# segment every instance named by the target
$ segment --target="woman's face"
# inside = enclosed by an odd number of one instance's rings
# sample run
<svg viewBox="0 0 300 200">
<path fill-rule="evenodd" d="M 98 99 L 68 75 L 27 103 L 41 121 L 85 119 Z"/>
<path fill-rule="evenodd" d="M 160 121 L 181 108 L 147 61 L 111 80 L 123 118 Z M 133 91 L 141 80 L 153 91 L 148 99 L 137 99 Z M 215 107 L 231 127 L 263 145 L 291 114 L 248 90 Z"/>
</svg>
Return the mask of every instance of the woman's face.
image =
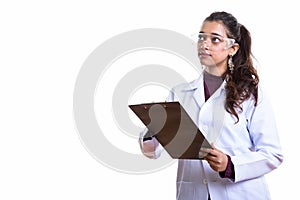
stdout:
<svg viewBox="0 0 300 200">
<path fill-rule="evenodd" d="M 202 25 L 201 29 L 199 33 L 198 44 L 198 56 L 200 60 L 201 64 L 207 67 L 216 67 L 224 72 L 226 71 L 227 67 L 227 61 L 229 53 L 230 45 L 229 43 L 230 41 L 227 36 L 225 27 L 222 23 L 214 21 L 212 22 L 207 21 L 202 24 Z"/>
</svg>

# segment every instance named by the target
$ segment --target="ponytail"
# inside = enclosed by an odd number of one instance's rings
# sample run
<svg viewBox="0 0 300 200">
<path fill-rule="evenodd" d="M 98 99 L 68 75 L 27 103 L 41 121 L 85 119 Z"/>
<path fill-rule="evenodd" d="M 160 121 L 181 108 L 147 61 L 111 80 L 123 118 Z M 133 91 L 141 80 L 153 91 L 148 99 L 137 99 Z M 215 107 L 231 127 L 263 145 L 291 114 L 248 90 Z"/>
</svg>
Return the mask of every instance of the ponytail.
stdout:
<svg viewBox="0 0 300 200">
<path fill-rule="evenodd" d="M 226 96 L 225 108 L 228 112 L 232 114 L 237 118 L 236 122 L 240 121 L 238 116 L 237 111 L 243 111 L 241 104 L 250 97 L 253 96 L 255 100 L 255 106 L 257 105 L 258 91 L 257 91 L 259 79 L 257 72 L 253 65 L 251 47 L 252 42 L 250 33 L 244 25 L 239 24 L 239 30 L 236 39 L 239 45 L 239 49 L 233 58 L 233 62 L 235 67 L 233 73 L 227 73 Z"/>
<path fill-rule="evenodd" d="M 245 27 L 244 25 L 239 24 L 239 31 L 240 33 L 238 38 L 238 42 L 240 47 L 235 57 L 235 61 L 236 59 L 237 63 L 234 63 L 238 66 L 243 65 L 252 65 L 251 51 L 251 47 L 252 43 L 250 33 Z"/>
</svg>

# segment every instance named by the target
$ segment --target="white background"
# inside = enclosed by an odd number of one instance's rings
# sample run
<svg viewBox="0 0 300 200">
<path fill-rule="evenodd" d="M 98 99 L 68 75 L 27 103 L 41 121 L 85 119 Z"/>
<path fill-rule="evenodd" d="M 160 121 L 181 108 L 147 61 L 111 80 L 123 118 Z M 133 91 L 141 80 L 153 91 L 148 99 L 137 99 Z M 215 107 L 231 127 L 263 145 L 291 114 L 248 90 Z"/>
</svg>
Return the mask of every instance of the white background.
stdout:
<svg viewBox="0 0 300 200">
<path fill-rule="evenodd" d="M 178 1 L 173 0 L 131 1 L 114 0 L 104 1 L 12 1 L 0 2 L 0 120 L 0 199 L 151 199 L 175 199 L 176 164 L 158 172 L 145 175 L 133 175 L 117 172 L 99 163 L 86 151 L 79 138 L 73 118 L 73 92 L 76 78 L 84 61 L 95 48 L 108 39 L 118 34 L 138 28 L 162 28 L 172 30 L 188 36 L 197 33 L 203 19 L 213 11 L 225 10 L 235 15 L 251 32 L 253 39 L 253 51 L 260 63 L 259 71 L 262 81 L 269 91 L 276 116 L 285 157 L 285 161 L 278 169 L 267 175 L 271 193 L 274 200 L 279 200 L 299 196 L 295 182 L 299 179 L 298 144 L 299 132 L 297 116 L 300 110 L 297 105 L 299 101 L 298 87 L 299 32 L 298 25 L 299 11 L 295 1 L 244 1 L 214 1 L 210 0 Z"/>
</svg>

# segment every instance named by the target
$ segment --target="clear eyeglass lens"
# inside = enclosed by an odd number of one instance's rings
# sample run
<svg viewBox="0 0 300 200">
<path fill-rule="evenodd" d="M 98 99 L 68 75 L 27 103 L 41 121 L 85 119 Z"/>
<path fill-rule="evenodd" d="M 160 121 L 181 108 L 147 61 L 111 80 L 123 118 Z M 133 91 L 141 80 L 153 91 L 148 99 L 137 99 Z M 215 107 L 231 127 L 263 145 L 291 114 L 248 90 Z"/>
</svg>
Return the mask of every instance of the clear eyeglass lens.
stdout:
<svg viewBox="0 0 300 200">
<path fill-rule="evenodd" d="M 198 43 L 201 45 L 205 43 L 209 46 L 212 47 L 216 48 L 218 47 L 222 44 L 224 44 L 224 48 L 226 49 L 231 47 L 234 44 L 235 40 L 230 38 L 225 38 L 221 36 L 213 34 L 201 33 L 199 33 L 198 38 Z"/>
</svg>

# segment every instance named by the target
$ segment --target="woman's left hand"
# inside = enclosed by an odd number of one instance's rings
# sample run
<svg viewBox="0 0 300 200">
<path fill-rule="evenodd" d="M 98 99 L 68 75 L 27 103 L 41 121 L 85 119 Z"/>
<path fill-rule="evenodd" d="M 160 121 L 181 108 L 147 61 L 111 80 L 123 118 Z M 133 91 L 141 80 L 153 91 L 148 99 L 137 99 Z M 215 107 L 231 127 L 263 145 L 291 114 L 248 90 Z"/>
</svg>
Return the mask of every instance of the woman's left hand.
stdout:
<svg viewBox="0 0 300 200">
<path fill-rule="evenodd" d="M 212 148 L 202 148 L 200 149 L 201 153 L 203 153 L 207 154 L 204 158 L 209 164 L 212 169 L 217 172 L 221 172 L 225 171 L 227 166 L 228 160 L 227 155 L 225 154 L 220 150 L 215 147 L 213 143 L 212 146 L 211 144 Z"/>
</svg>

